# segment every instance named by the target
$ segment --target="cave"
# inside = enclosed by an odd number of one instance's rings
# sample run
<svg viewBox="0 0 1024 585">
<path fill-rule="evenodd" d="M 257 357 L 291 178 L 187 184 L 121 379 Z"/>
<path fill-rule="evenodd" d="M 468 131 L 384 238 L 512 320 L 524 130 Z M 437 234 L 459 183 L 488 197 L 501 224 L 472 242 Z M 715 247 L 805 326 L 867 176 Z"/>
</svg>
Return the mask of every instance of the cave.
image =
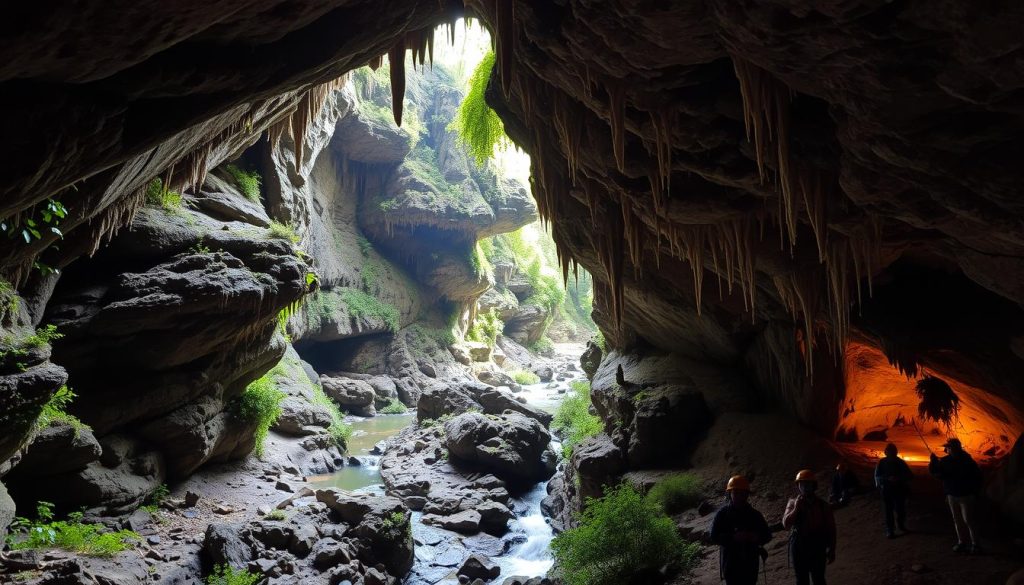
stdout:
<svg viewBox="0 0 1024 585">
<path fill-rule="evenodd" d="M 691 556 L 619 573 L 609 582 L 711 582 L 720 574 L 710 528 L 731 475 L 752 482 L 751 501 L 774 530 L 763 571 L 773 580 L 791 580 L 781 526 L 797 470 L 811 470 L 824 496 L 835 469 L 846 465 L 864 487 L 848 506 L 834 508 L 840 552 L 828 578 L 837 583 L 1020 583 L 1024 500 L 1024 165 L 1023 10 L 1010 5 L 907 1 L 877 2 L 499 0 L 232 0 L 193 6 L 144 0 L 131 6 L 10 6 L 0 39 L 0 102 L 6 139 L 0 146 L 0 532 L 0 582 L 202 583 L 236 571 L 270 582 L 437 583 L 448 577 L 512 578 L 516 569 L 574 584 L 550 540 L 581 528 L 589 508 L 619 489 L 647 498 L 675 480 L 691 486 L 693 504 L 668 515 Z M 982 542 L 960 543 L 931 460 L 954 437 L 978 465 Z M 886 542 L 873 470 L 891 442 L 911 469 L 910 533 Z M 139 530 L 140 540 L 110 561 L 31 540 L 56 521 L 89 531 Z M 922 406 L 919 381 L 945 382 L 959 408 L 940 421 Z M 954 545 L 982 545 L 987 556 L 948 554 Z M 420 529 L 447 535 L 425 544 Z M 187 525 L 189 543 L 167 532 Z"/>
</svg>

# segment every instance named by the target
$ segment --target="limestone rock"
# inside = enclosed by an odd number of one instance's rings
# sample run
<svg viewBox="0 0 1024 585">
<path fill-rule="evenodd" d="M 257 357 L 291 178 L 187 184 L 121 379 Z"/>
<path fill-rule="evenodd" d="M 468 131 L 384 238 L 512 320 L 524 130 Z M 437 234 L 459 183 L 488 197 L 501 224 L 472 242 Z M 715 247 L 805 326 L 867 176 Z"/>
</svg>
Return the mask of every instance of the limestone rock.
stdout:
<svg viewBox="0 0 1024 585">
<path fill-rule="evenodd" d="M 543 457 L 551 438 L 545 428 L 535 420 L 515 412 L 508 412 L 492 418 L 478 413 L 466 413 L 455 417 L 446 423 L 444 443 L 453 458 L 479 466 L 510 482 L 526 483 L 549 478 L 554 470 Z"/>
<path fill-rule="evenodd" d="M 375 415 L 374 401 L 375 395 L 373 387 L 368 383 L 360 380 L 332 377 L 322 374 L 320 380 L 326 394 L 337 402 L 343 410 L 359 416 L 371 416 Z"/>
<path fill-rule="evenodd" d="M 500 573 L 500 568 L 488 559 L 480 555 L 474 554 L 467 558 L 466 560 L 458 570 L 458 575 L 464 575 L 471 579 L 481 579 L 485 581 L 489 581 L 498 577 Z"/>
</svg>

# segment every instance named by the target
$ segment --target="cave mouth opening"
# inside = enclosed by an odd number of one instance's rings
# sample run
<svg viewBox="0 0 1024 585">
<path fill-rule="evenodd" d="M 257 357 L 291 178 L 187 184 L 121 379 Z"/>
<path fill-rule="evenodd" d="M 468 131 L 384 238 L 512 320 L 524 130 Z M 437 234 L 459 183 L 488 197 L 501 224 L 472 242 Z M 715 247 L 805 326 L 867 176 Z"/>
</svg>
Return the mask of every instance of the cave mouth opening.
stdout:
<svg viewBox="0 0 1024 585">
<path fill-rule="evenodd" d="M 853 460 L 874 465 L 888 442 L 897 444 L 901 457 L 913 466 L 925 466 L 929 460 L 929 448 L 941 456 L 941 446 L 947 438 L 957 437 L 966 449 L 981 465 L 994 465 L 1008 455 L 1024 423 L 1024 414 L 994 393 L 938 371 L 923 368 L 910 377 L 890 363 L 882 349 L 865 340 L 852 340 L 847 343 L 844 355 L 844 379 L 845 393 L 840 401 L 835 436 L 839 448 Z M 919 398 L 916 392 L 916 382 L 928 374 L 946 381 L 960 399 L 959 415 L 950 426 L 923 418 L 918 412 Z"/>
</svg>

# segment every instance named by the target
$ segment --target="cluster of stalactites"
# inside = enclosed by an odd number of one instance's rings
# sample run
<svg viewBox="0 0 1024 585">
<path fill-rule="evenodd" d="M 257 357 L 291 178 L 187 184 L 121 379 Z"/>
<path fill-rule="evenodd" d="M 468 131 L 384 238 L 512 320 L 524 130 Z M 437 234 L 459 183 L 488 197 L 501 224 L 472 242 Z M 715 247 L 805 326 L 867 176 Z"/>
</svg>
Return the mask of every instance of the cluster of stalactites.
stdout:
<svg viewBox="0 0 1024 585">
<path fill-rule="evenodd" d="M 297 169 L 302 167 L 305 151 L 305 138 L 310 123 L 317 118 L 325 105 L 329 96 L 335 91 L 343 86 L 346 81 L 348 73 L 338 78 L 312 87 L 302 94 L 296 107 L 291 113 L 268 129 L 268 140 L 275 146 L 286 130 L 292 139 L 294 145 Z"/>
</svg>

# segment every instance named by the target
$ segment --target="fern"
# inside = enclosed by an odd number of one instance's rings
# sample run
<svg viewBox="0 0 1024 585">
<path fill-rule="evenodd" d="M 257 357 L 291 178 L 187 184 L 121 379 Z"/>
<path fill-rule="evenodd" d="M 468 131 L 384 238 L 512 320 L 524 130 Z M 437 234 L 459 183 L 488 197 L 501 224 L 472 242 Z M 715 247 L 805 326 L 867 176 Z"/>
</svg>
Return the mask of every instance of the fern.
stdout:
<svg viewBox="0 0 1024 585">
<path fill-rule="evenodd" d="M 469 90 L 462 102 L 451 125 L 456 131 L 461 142 L 479 166 L 483 166 L 487 160 L 493 157 L 495 148 L 508 142 L 503 124 L 498 116 L 485 101 L 485 93 L 495 62 L 495 53 L 492 51 L 487 54 L 474 71 L 470 79 Z"/>
</svg>

